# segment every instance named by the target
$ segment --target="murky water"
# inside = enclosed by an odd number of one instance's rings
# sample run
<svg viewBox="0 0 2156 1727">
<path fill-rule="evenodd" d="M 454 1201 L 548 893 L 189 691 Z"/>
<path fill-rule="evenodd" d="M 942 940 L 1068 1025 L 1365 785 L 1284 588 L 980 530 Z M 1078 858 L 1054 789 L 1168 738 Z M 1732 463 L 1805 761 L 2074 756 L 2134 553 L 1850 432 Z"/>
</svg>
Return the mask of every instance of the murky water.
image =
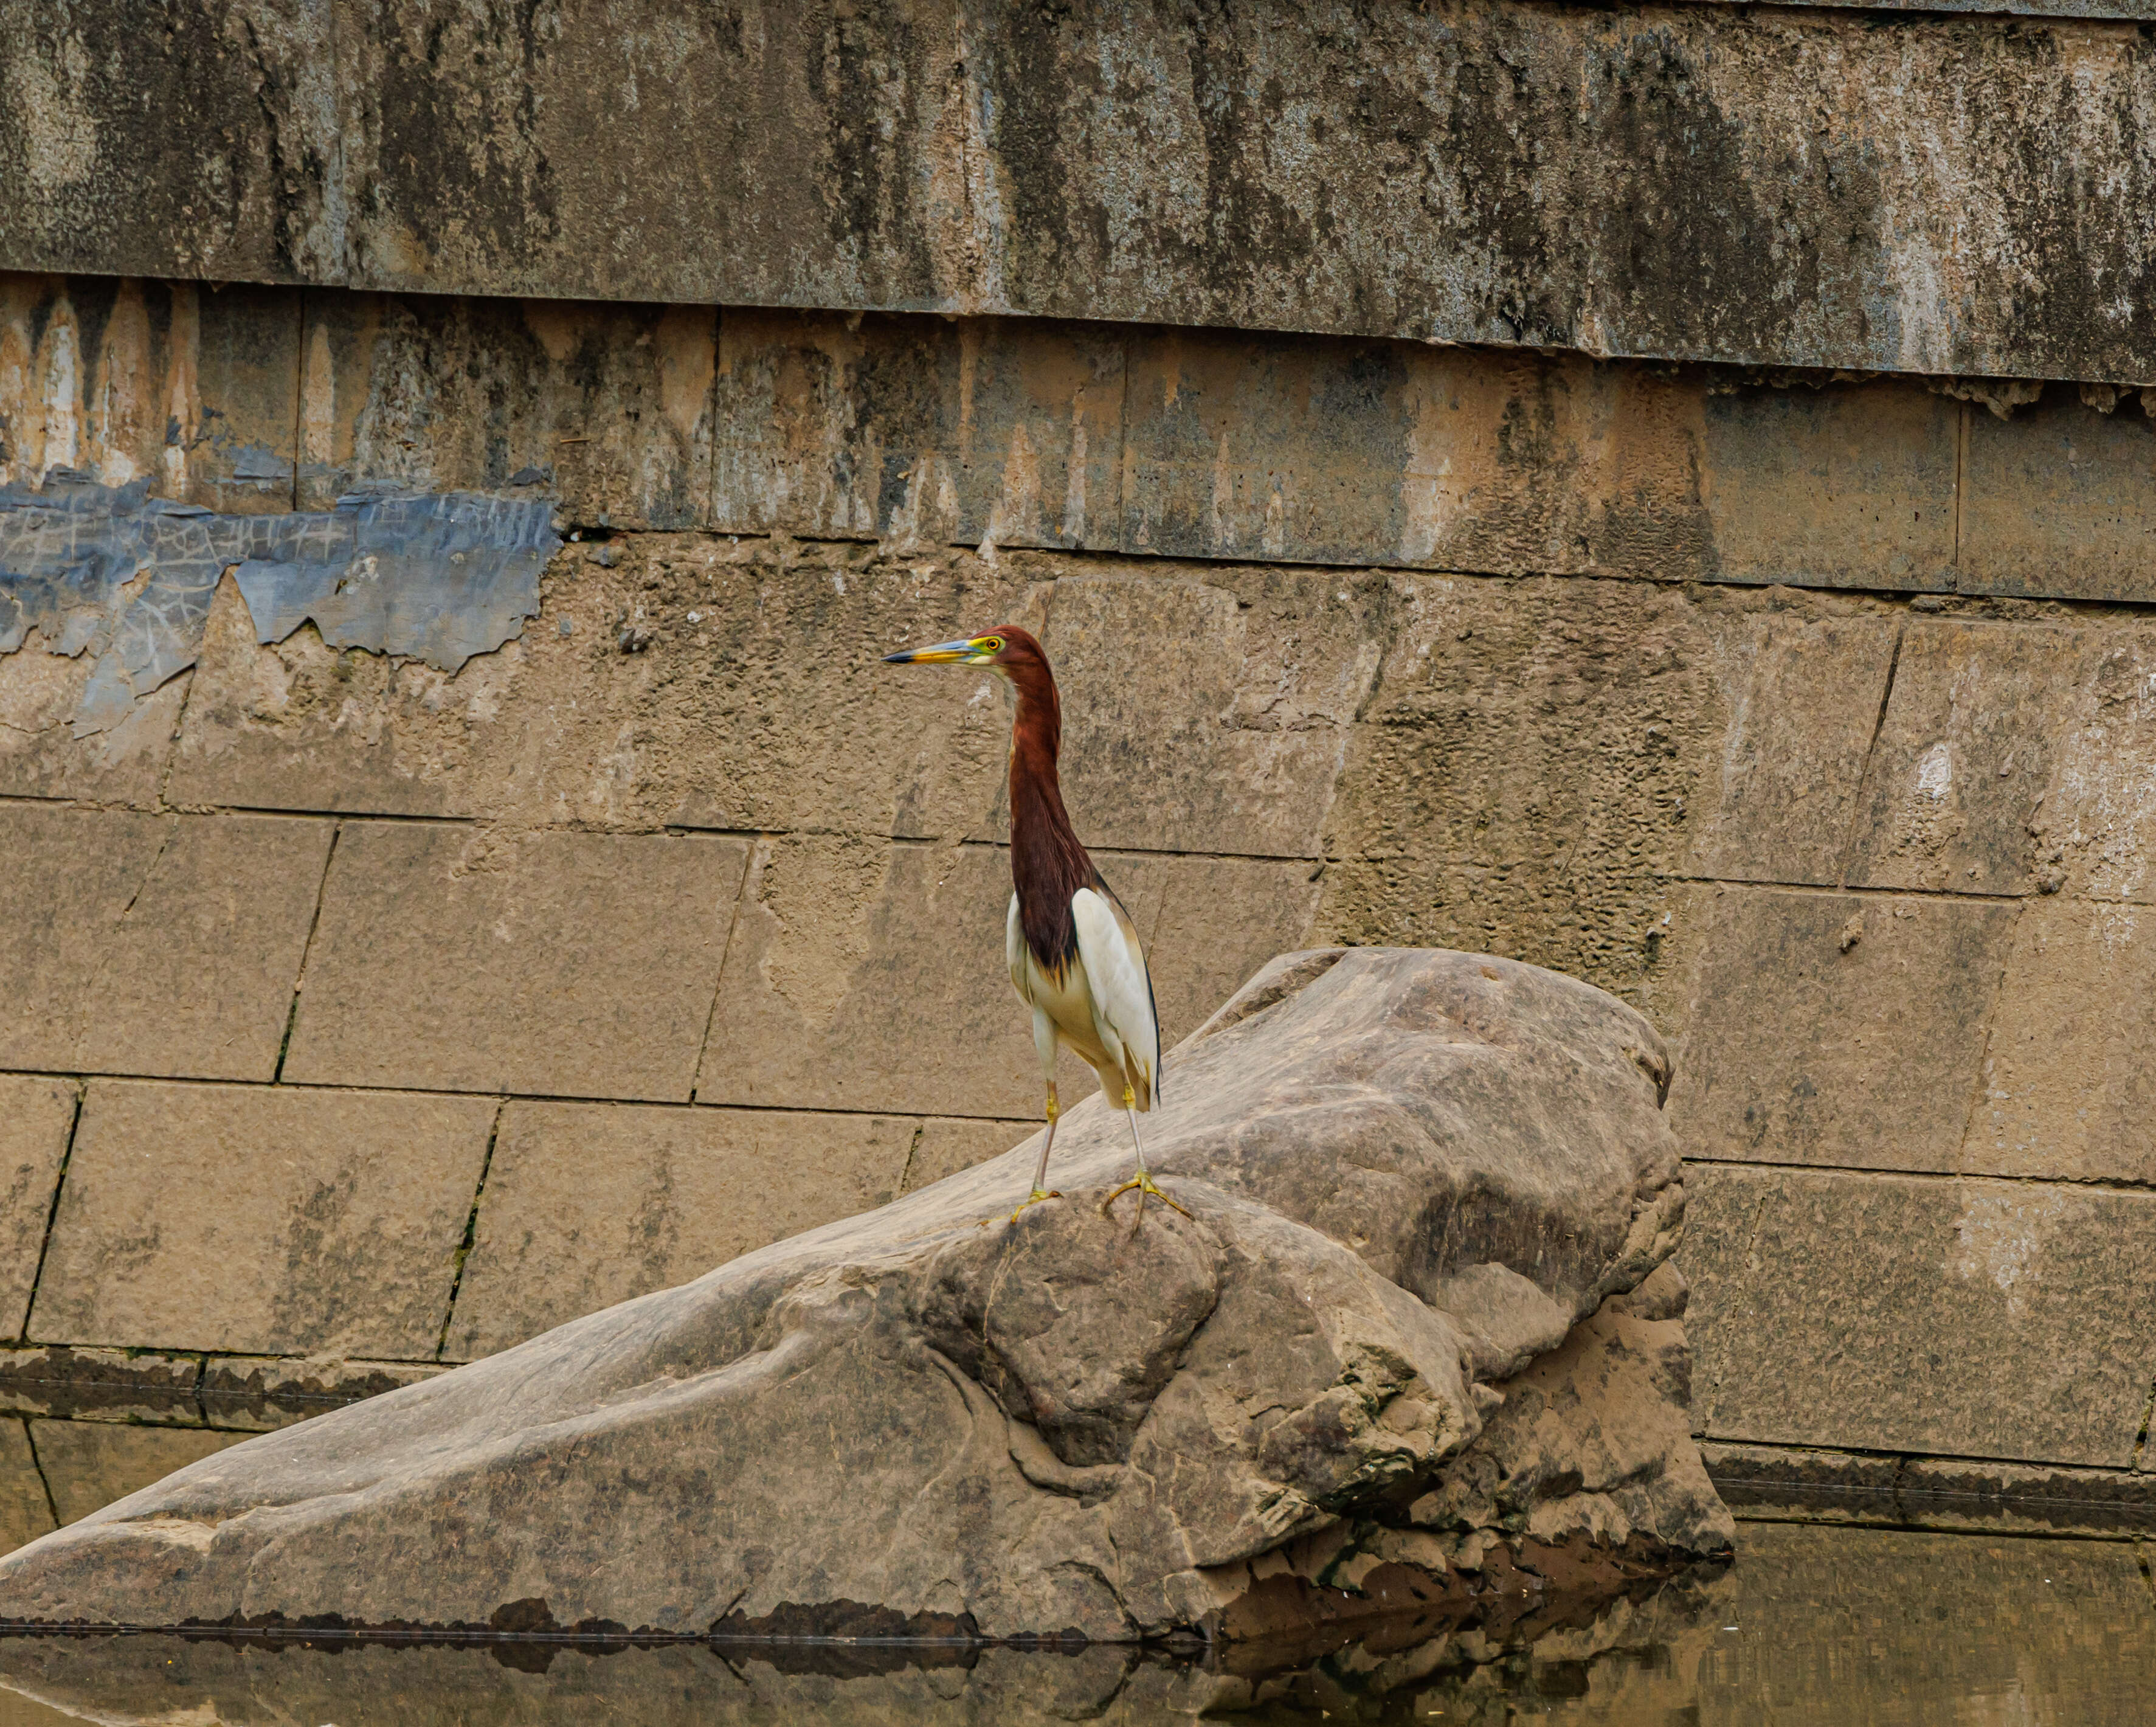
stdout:
<svg viewBox="0 0 2156 1727">
<path fill-rule="evenodd" d="M 56 1727 L 60 1721 L 260 1724 L 260 1727 L 506 1727 L 525 1723 L 748 1724 L 1158 1722 L 1205 1714 L 1271 1721 L 1481 1724 L 1526 1718 L 1557 1723 L 1899 1724 L 2139 1724 L 2156 1719 L 2156 1595 L 2141 1545 L 1747 1523 L 1738 1561 L 1617 1603 L 1584 1624 L 1523 1625 L 1510 1642 L 1395 1626 L 1328 1651 L 1241 1646 L 1197 1659 L 1101 1647 L 1067 1653 L 896 1645 L 618 1647 L 522 1642 L 471 1647 L 195 1640 L 167 1637 L 0 1637 L 0 1727 Z"/>
</svg>

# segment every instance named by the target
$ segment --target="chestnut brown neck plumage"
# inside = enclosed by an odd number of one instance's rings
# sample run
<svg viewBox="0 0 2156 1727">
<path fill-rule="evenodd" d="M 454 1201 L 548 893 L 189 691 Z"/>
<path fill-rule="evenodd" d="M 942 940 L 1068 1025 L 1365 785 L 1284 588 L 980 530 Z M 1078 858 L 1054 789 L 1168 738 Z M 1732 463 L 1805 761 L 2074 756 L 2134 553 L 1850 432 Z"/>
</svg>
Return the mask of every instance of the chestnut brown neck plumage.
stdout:
<svg viewBox="0 0 2156 1727">
<path fill-rule="evenodd" d="M 996 661 L 1014 685 L 1017 700 L 1009 766 L 1012 870 L 1023 933 L 1037 964 L 1059 974 L 1076 953 L 1076 935 L 1070 901 L 1079 888 L 1100 886 L 1100 878 L 1069 820 L 1060 794 L 1057 768 L 1060 737 L 1060 700 L 1049 663 L 1037 640 L 1023 630 L 1005 626 L 997 630 L 1007 644 Z"/>
</svg>

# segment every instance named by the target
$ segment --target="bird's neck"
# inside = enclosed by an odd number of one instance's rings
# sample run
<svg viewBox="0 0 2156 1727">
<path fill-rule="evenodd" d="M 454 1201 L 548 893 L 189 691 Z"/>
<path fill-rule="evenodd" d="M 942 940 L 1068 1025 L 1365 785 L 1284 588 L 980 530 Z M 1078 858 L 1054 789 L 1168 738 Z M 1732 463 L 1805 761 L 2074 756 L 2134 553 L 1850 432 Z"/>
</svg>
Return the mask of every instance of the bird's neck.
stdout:
<svg viewBox="0 0 2156 1727">
<path fill-rule="evenodd" d="M 1061 797 L 1058 772 L 1060 734 L 1060 705 L 1052 679 L 1045 671 L 1013 678 L 1018 697 L 1009 767 L 1013 877 L 1024 934 L 1038 963 L 1059 970 L 1075 952 L 1075 930 L 1070 907 L 1072 895 L 1094 881 L 1094 868 L 1069 819 Z"/>
</svg>

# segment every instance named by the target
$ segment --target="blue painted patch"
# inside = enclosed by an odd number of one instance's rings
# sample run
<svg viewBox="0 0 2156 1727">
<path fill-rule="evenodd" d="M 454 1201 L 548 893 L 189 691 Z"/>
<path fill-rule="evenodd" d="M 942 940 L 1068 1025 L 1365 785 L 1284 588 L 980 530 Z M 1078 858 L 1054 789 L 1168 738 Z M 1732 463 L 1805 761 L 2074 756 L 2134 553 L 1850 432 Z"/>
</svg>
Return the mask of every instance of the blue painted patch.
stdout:
<svg viewBox="0 0 2156 1727">
<path fill-rule="evenodd" d="M 539 609 L 539 576 L 558 547 L 549 501 L 464 493 L 345 496 L 331 511 L 230 517 L 147 496 L 146 482 L 110 489 L 69 470 L 54 470 L 40 489 L 0 486 L 0 654 L 18 650 L 34 629 L 50 652 L 97 655 L 99 663 L 74 725 L 77 737 L 110 728 L 141 697 L 196 662 L 217 581 L 233 569 L 261 643 L 280 641 L 311 620 L 328 644 L 417 658 L 448 672 L 515 638 Z"/>
</svg>

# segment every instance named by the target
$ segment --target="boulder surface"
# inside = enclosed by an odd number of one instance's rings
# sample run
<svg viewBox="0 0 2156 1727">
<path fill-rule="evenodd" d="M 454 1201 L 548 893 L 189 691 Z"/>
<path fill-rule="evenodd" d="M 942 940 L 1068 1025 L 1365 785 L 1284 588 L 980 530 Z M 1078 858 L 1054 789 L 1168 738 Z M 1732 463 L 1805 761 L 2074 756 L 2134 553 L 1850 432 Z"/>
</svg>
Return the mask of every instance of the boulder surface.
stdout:
<svg viewBox="0 0 2156 1727">
<path fill-rule="evenodd" d="M 0 1621 L 162 1625 L 334 1620 L 365 1626 L 598 1627 L 721 1634 L 1260 1635 L 1401 1610 L 1459 1622 L 1483 1603 L 1607 1586 L 1729 1547 L 1732 1528 L 1689 1438 L 1681 1282 L 1668 1267 L 1684 1214 L 1681 1161 L 1661 1112 L 1670 1066 L 1652 1027 L 1614 999 L 1568 978 L 1503 959 L 1424 949 L 1326 949 L 1276 959 L 1168 1059 L 1162 1105 L 1144 1119 L 1152 1170 L 1190 1215 L 1100 1200 L 1131 1169 L 1127 1127 L 1096 1097 L 1065 1116 L 1050 1177 L 1066 1196 L 1005 1220 L 1031 1174 L 1032 1143 L 889 1205 L 744 1256 L 694 1282 L 597 1313 L 469 1367 L 225 1450 L 0 1560 Z"/>
</svg>

